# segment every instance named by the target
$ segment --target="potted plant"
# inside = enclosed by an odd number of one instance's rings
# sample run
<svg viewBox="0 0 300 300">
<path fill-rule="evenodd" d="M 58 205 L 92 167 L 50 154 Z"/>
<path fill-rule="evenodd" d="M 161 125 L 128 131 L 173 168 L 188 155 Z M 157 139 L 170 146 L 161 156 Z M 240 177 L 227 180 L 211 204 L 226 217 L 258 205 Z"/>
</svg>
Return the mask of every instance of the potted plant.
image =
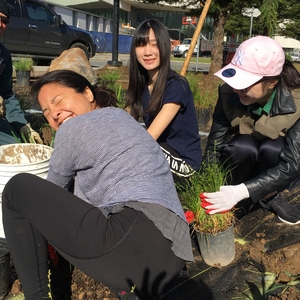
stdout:
<svg viewBox="0 0 300 300">
<path fill-rule="evenodd" d="M 17 59 L 13 61 L 13 68 L 15 69 L 16 73 L 16 84 L 18 87 L 22 87 L 29 86 L 30 84 L 30 74 L 33 68 L 34 64 L 34 62 L 32 58 L 28 57 L 18 57 L 20 58 L 15 58 Z"/>
<path fill-rule="evenodd" d="M 226 169 L 215 160 L 209 163 L 203 162 L 200 170 L 190 177 L 185 185 L 177 186 L 177 188 L 187 219 L 193 228 L 193 230 L 196 234 L 199 245 L 200 253 L 206 264 L 213 266 L 220 267 L 225 266 L 232 262 L 235 256 L 234 231 L 234 214 L 232 210 L 223 213 L 209 214 L 207 210 L 202 207 L 206 203 L 201 203 L 200 195 L 205 192 L 214 192 L 219 191 L 219 186 L 226 185 L 226 181 L 230 173 L 230 171 Z"/>
</svg>

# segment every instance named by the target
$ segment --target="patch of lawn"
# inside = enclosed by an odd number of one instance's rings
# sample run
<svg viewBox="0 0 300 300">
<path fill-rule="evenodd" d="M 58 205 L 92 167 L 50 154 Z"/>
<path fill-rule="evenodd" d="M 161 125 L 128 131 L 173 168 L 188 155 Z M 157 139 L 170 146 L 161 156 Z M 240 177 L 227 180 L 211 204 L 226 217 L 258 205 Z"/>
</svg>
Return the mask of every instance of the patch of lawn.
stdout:
<svg viewBox="0 0 300 300">
<path fill-rule="evenodd" d="M 206 63 L 210 64 L 211 62 L 211 58 L 201 57 L 199 57 L 198 60 L 199 63 Z M 175 57 L 171 56 L 171 60 L 178 61 L 182 61 L 182 62 L 186 59 L 184 58 Z M 197 62 L 197 58 L 198 57 L 194 56 L 191 58 L 191 62 Z"/>
</svg>

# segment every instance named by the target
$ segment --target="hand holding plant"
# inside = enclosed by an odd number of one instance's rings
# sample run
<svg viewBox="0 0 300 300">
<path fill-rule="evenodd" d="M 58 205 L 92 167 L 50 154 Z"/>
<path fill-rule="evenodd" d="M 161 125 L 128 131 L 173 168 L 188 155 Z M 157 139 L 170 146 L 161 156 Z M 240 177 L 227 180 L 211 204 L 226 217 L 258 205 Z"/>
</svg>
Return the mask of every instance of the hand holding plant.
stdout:
<svg viewBox="0 0 300 300">
<path fill-rule="evenodd" d="M 203 195 L 206 193 L 201 193 L 200 196 L 201 207 L 204 208 L 206 213 L 209 214 L 211 214 L 209 213 L 213 210 L 206 208 L 211 205 L 212 205 L 211 203 L 206 201 L 206 196 Z M 228 211 L 228 210 L 226 211 L 222 211 L 222 213 L 224 213 Z"/>
<path fill-rule="evenodd" d="M 38 133 L 32 129 L 30 124 L 28 123 L 21 127 L 20 130 L 21 135 L 24 135 L 27 141 L 31 142 L 29 143 L 34 143 L 43 144 L 43 141 Z"/>
<path fill-rule="evenodd" d="M 220 191 L 209 193 L 203 193 L 199 196 L 202 201 L 201 206 L 206 209 L 206 212 L 210 214 L 223 213 L 231 209 L 240 201 L 244 199 L 249 197 L 249 193 L 244 183 L 237 185 L 220 186 Z"/>
</svg>

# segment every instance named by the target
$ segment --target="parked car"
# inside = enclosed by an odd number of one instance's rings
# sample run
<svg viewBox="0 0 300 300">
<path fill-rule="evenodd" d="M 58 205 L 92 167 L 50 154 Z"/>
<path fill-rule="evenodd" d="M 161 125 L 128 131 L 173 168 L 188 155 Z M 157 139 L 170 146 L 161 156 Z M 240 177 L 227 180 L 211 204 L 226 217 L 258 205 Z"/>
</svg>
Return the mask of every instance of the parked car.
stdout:
<svg viewBox="0 0 300 300">
<path fill-rule="evenodd" d="M 92 34 L 87 31 L 70 26 L 65 23 L 60 15 L 59 15 L 47 4 L 38 0 L 7 0 L 10 11 L 10 22 L 1 41 L 8 49 L 11 52 L 12 56 L 27 55 L 43 59 L 52 59 L 58 56 L 65 50 L 77 47 L 81 48 L 89 59 L 96 54 L 96 46 Z"/>
<path fill-rule="evenodd" d="M 190 38 L 185 38 L 181 44 L 174 47 L 174 48 L 172 52 L 175 58 L 176 57 L 181 57 L 185 58 L 189 49 L 192 39 Z M 197 54 L 198 48 L 198 46 L 197 43 L 194 49 L 193 54 Z"/>
<path fill-rule="evenodd" d="M 199 56 L 205 56 L 210 57 L 213 46 L 213 40 L 205 40 L 201 38 L 200 41 L 200 45 L 198 45 L 198 41 L 194 48 L 193 55 L 197 55 L 198 50 L 199 52 Z M 190 38 L 185 38 L 181 44 L 174 47 L 173 51 L 172 52 L 175 58 L 176 57 L 181 57 L 185 58 L 189 49 L 192 39 Z"/>
</svg>

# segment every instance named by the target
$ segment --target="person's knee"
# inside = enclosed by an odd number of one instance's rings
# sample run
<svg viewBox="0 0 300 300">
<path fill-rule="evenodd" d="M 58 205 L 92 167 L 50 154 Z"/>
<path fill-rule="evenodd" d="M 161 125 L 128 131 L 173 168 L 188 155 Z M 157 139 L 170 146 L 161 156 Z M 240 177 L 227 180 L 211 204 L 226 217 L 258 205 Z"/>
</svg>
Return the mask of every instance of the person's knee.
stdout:
<svg viewBox="0 0 300 300">
<path fill-rule="evenodd" d="M 258 156 L 258 160 L 262 162 L 266 162 L 265 161 L 269 162 L 269 164 L 273 166 L 278 164 L 280 159 L 280 153 L 284 144 L 284 138 L 282 137 L 277 138 L 279 139 L 274 140 L 266 139 L 262 141 L 260 147 Z"/>
<path fill-rule="evenodd" d="M 26 183 L 30 174 L 25 173 L 21 173 L 16 175 L 15 175 L 11 178 L 9 180 L 6 184 L 3 190 L 2 197 L 2 202 L 4 203 L 10 198 L 9 195 L 13 194 L 11 193 L 20 189 L 22 184 L 24 184 L 25 181 Z"/>
<path fill-rule="evenodd" d="M 257 160 L 259 149 L 259 144 L 257 140 L 253 136 L 249 135 L 237 135 L 232 138 L 225 146 L 222 152 L 222 160 L 230 164 L 236 164 L 236 163 L 240 164 L 246 162 L 252 164 L 256 162 Z"/>
</svg>

